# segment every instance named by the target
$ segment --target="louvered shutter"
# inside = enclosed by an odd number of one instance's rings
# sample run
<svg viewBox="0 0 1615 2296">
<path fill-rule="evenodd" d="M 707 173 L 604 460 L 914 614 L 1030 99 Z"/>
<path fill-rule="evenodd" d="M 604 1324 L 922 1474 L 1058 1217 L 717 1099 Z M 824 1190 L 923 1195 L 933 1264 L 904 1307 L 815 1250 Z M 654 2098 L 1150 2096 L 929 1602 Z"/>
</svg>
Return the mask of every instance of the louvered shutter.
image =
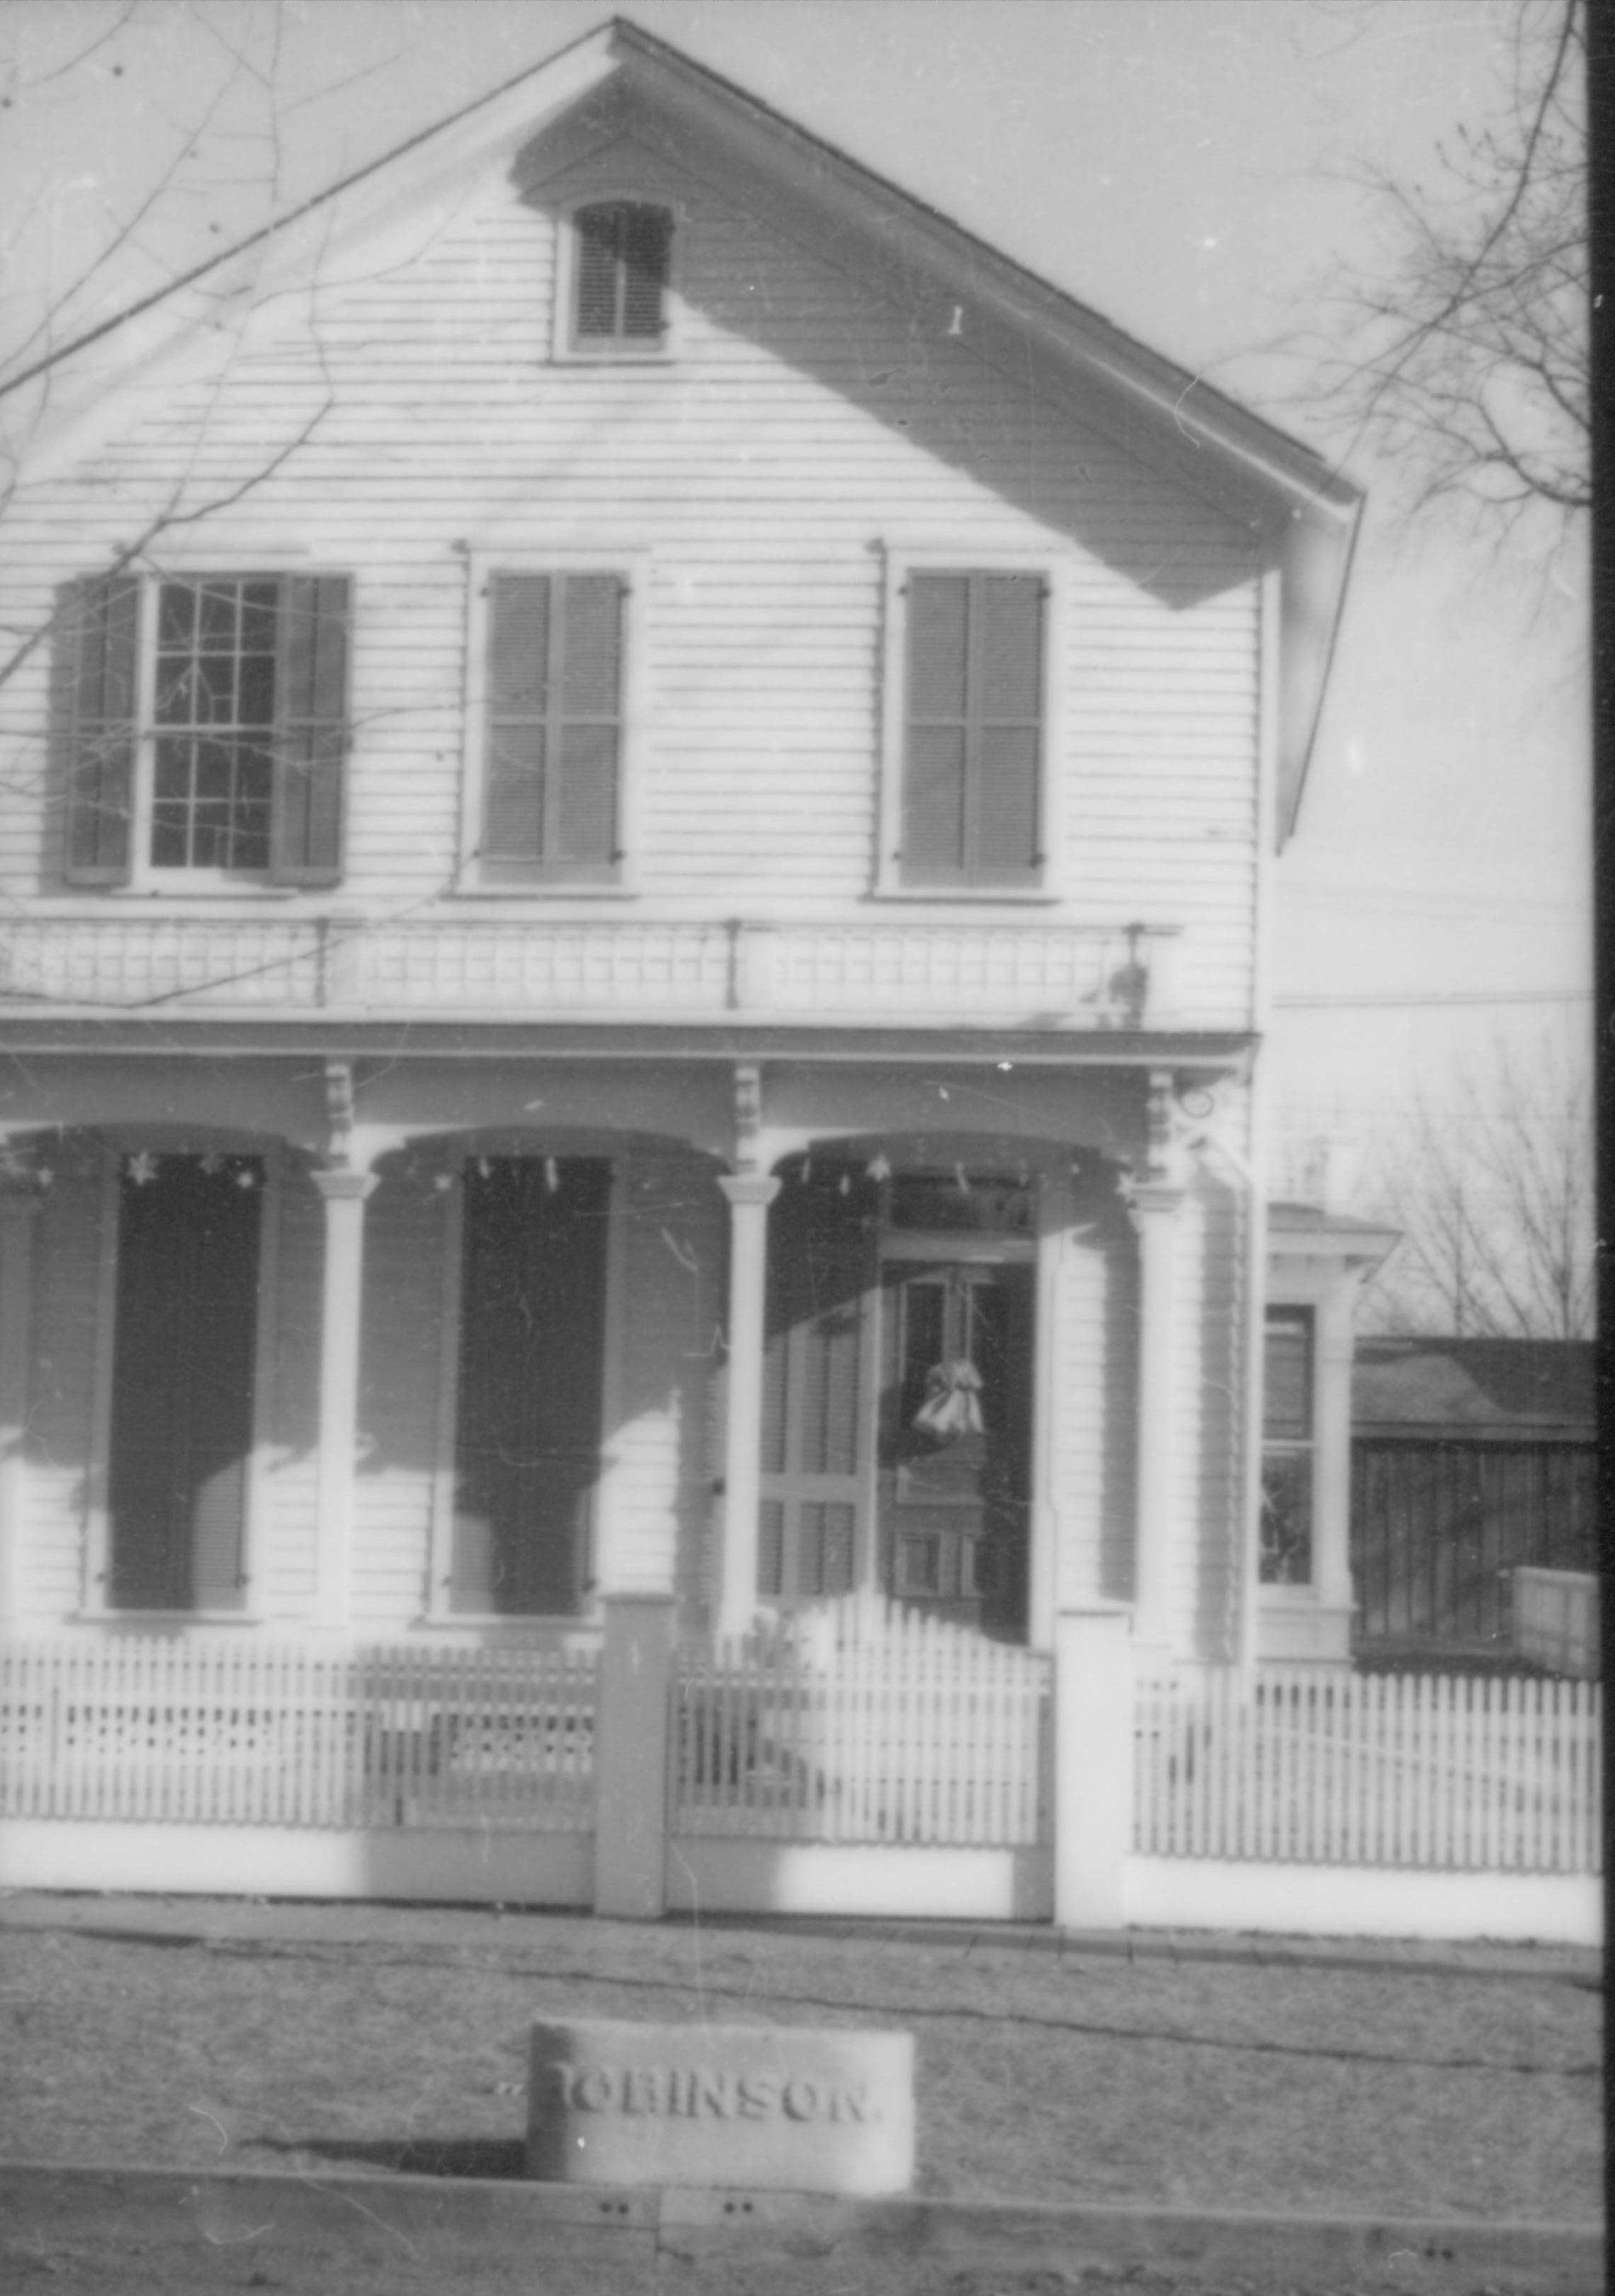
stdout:
<svg viewBox="0 0 1615 2296">
<path fill-rule="evenodd" d="M 974 611 L 977 625 L 974 668 L 977 681 L 971 871 L 976 882 L 1023 882 L 1037 865 L 1043 674 L 1042 653 L 1043 589 L 1039 578 L 1028 575 L 985 575 L 975 578 Z"/>
<path fill-rule="evenodd" d="M 132 805 L 137 694 L 140 583 L 135 576 L 114 576 L 71 585 L 62 596 L 56 626 L 57 702 L 66 729 L 64 877 L 71 884 L 105 886 L 127 882 L 132 864 Z"/>
<path fill-rule="evenodd" d="M 1014 886 L 1034 882 L 1041 862 L 1038 842 L 1043 744 L 1043 585 L 1035 575 L 963 573 L 914 574 L 907 585 L 907 670 L 900 864 L 905 882 Z"/>
<path fill-rule="evenodd" d="M 668 279 L 672 217 L 666 209 L 635 204 L 623 210 L 621 245 L 623 278 L 620 332 L 628 341 L 660 341 L 664 329 L 664 295 Z"/>
<path fill-rule="evenodd" d="M 611 205 L 582 209 L 574 219 L 577 236 L 576 337 L 579 341 L 610 340 L 617 332 L 617 300 L 620 210 Z"/>
<path fill-rule="evenodd" d="M 919 876 L 958 874 L 964 861 L 968 667 L 969 579 L 960 575 L 914 575 L 908 585 L 908 673 L 906 751 L 903 795 L 902 857 L 905 873 Z"/>
<path fill-rule="evenodd" d="M 497 575 L 490 582 L 488 744 L 482 857 L 484 872 L 493 882 L 549 879 L 603 882 L 615 872 L 621 742 L 622 585 L 615 575 Z"/>
<path fill-rule="evenodd" d="M 277 675 L 278 687 L 271 834 L 271 878 L 277 883 L 310 887 L 334 885 L 341 876 L 348 725 L 348 685 L 350 584 L 345 576 L 287 577 L 281 588 Z"/>
<path fill-rule="evenodd" d="M 561 666 L 558 720 L 554 731 L 557 752 L 549 858 L 557 872 L 602 873 L 616 860 L 616 811 L 620 741 L 621 634 L 621 585 L 614 576 L 578 575 L 559 582 Z"/>
</svg>

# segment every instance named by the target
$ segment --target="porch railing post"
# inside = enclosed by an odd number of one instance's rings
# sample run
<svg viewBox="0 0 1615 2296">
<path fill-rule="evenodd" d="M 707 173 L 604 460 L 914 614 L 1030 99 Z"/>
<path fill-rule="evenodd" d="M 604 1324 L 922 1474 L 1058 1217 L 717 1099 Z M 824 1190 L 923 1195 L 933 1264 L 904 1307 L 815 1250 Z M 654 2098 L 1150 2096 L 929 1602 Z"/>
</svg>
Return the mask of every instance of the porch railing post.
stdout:
<svg viewBox="0 0 1615 2296">
<path fill-rule="evenodd" d="M 1134 1820 L 1135 1674 L 1130 1617 L 1126 1606 L 1060 1611 L 1055 1628 L 1054 1742 L 1054 1921 L 1060 1927 L 1106 1930 L 1126 1927 L 1125 1868 L 1132 1851 Z"/>
<path fill-rule="evenodd" d="M 658 1920 L 666 1909 L 666 1846 L 668 1824 L 668 1735 L 676 1632 L 674 1599 L 669 1594 L 625 1593 L 603 1596 L 603 1627 L 594 1731 L 594 1913 L 628 1919 Z"/>
</svg>

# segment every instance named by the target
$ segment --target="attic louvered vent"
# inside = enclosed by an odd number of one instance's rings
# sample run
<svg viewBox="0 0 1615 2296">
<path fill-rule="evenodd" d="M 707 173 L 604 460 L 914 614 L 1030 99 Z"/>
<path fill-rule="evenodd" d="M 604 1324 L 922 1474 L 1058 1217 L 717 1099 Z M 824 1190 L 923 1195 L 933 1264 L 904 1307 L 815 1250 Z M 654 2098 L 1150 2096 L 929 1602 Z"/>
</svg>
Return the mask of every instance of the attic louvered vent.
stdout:
<svg viewBox="0 0 1615 2296">
<path fill-rule="evenodd" d="M 572 346 L 582 352 L 652 351 L 662 348 L 666 335 L 666 300 L 672 240 L 672 216 L 667 209 L 643 203 L 615 200 L 582 208 L 574 215 L 575 246 Z"/>
</svg>

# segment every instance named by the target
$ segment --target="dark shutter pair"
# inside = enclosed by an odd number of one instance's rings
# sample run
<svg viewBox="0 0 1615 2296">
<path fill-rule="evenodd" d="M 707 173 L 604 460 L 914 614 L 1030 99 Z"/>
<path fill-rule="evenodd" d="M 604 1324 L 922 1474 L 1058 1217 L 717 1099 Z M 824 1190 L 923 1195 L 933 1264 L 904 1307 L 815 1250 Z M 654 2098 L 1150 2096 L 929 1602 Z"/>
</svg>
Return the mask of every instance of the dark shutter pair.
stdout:
<svg viewBox="0 0 1615 2296">
<path fill-rule="evenodd" d="M 347 749 L 350 583 L 345 576 L 272 577 L 277 593 L 269 879 L 283 885 L 317 887 L 339 882 L 341 870 Z M 141 639 L 141 579 L 123 574 L 71 584 L 60 602 L 57 638 L 65 676 L 62 702 L 67 718 L 64 875 L 72 885 L 113 886 L 131 878 L 138 826 L 133 817 Z"/>
<path fill-rule="evenodd" d="M 1044 737 L 1044 584 L 1032 574 L 963 572 L 912 575 L 907 585 L 908 650 L 900 866 L 905 883 L 1012 887 L 1037 882 L 1043 859 L 1039 841 Z"/>
<path fill-rule="evenodd" d="M 489 578 L 488 750 L 481 857 L 483 876 L 493 882 L 554 879 L 599 882 L 613 876 L 619 858 L 618 821 L 621 743 L 623 584 L 615 574 L 499 574 Z"/>
<path fill-rule="evenodd" d="M 575 340 L 579 346 L 657 345 L 664 332 L 664 294 L 668 281 L 673 219 L 668 209 L 635 202 L 611 201 L 584 209 L 576 215 L 577 256 Z"/>
</svg>

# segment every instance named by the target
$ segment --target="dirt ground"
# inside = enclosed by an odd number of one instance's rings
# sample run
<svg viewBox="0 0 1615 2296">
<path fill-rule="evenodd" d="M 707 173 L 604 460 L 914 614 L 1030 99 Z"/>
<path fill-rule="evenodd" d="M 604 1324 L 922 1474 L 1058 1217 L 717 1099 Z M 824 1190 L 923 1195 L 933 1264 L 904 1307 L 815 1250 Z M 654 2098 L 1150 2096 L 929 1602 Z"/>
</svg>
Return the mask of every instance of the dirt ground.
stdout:
<svg viewBox="0 0 1615 2296">
<path fill-rule="evenodd" d="M 958 2198 L 1573 2221 L 1595 2218 L 1601 2202 L 1600 1995 L 1563 1966 L 1504 1980 L 1396 1964 L 1360 1970 L 1086 1956 L 881 1933 L 822 1937 L 758 1927 L 635 1926 L 554 1915 L 428 1913 L 366 1928 L 362 1907 L 260 1920 L 258 1934 L 176 1906 L 168 1931 L 119 1930 L 116 1905 L 85 1900 L 76 1927 L 0 1929 L 0 2156 L 14 2160 L 502 2176 L 519 2173 L 528 2022 L 537 2013 L 658 2020 L 901 2025 L 917 2034 L 921 2193 Z"/>
</svg>

